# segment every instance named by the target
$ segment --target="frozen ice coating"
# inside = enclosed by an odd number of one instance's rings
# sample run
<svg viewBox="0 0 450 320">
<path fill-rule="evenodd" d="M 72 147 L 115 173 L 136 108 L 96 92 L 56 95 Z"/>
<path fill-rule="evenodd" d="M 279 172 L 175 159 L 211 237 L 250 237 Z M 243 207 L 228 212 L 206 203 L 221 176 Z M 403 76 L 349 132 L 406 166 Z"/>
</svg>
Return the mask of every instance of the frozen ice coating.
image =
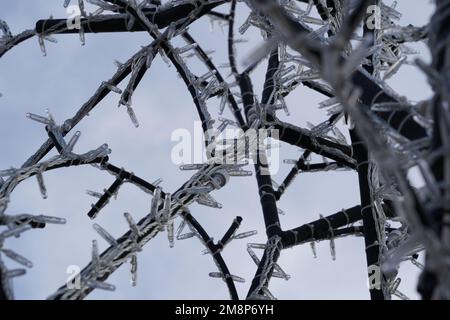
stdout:
<svg viewBox="0 0 450 320">
<path fill-rule="evenodd" d="M 449 43 L 450 0 L 435 0 L 430 3 L 383 0 L 63 0 L 29 4 L 29 13 L 20 17 L 15 13 L 24 0 L 0 3 L 0 120 L 0 299 L 15 299 L 27 294 L 52 299 L 71 299 L 129 297 L 197 298 L 202 295 L 194 290 L 214 285 L 222 289 L 203 297 L 264 300 L 306 298 L 434 299 L 450 299 L 450 118 Z M 75 235 L 81 240 L 69 245 L 72 256 L 56 269 L 37 255 L 37 247 L 63 261 L 69 257 L 62 244 Z M 70 281 L 60 275 L 71 266 L 77 270 Z M 49 284 L 32 281 L 41 277 L 38 269 Z M 58 84 L 55 75 L 65 75 Z M 85 86 L 96 85 L 86 94 Z M 125 277 L 117 269 L 127 269 Z"/>
</svg>

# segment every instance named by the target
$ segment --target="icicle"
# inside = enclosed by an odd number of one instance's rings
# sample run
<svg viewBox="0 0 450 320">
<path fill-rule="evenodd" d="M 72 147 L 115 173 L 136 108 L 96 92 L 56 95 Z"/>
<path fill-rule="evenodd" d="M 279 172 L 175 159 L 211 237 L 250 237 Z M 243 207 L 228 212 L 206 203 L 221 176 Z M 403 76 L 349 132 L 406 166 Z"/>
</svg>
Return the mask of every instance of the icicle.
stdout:
<svg viewBox="0 0 450 320">
<path fill-rule="evenodd" d="M 43 215 L 37 215 L 39 216 L 34 216 L 33 219 L 34 220 L 41 223 L 60 224 L 64 224 L 66 223 L 66 219 L 64 218 L 49 216 Z"/>
<path fill-rule="evenodd" d="M 274 269 L 273 276 L 279 278 L 283 279 L 287 281 L 292 277 L 286 273 L 279 265 L 275 263 L 274 265 Z"/>
<path fill-rule="evenodd" d="M 172 220 L 168 222 L 167 227 L 167 232 L 169 244 L 169 247 L 172 248 L 174 247 L 174 225 L 173 220 Z"/>
<path fill-rule="evenodd" d="M 317 39 L 322 40 L 327 32 L 329 31 L 331 27 L 331 23 L 330 22 L 326 22 L 323 26 L 315 30 L 307 35 L 307 39 Z"/>
<path fill-rule="evenodd" d="M 317 256 L 316 243 L 315 241 L 311 241 L 310 244 L 312 250 L 313 256 L 316 260 Z"/>
<path fill-rule="evenodd" d="M 424 270 L 425 269 L 424 265 L 415 259 L 416 258 L 411 257 L 410 260 L 412 264 L 421 270 Z"/>
<path fill-rule="evenodd" d="M 92 251 L 91 255 L 92 259 L 92 267 L 95 271 L 97 274 L 100 268 L 100 259 L 98 245 L 97 240 L 93 240 L 92 243 Z"/>
<path fill-rule="evenodd" d="M 48 119 L 49 119 L 51 124 L 54 125 L 55 125 L 55 122 L 53 117 L 51 113 L 49 108 L 46 108 L 45 111 L 46 114 Z"/>
<path fill-rule="evenodd" d="M 213 49 L 209 49 L 211 50 L 205 50 L 205 54 L 208 56 L 209 56 L 214 53 L 215 53 L 215 50 Z M 215 74 L 215 71 L 214 72 Z"/>
<path fill-rule="evenodd" d="M 114 65 L 118 68 L 119 68 L 119 69 L 123 67 L 124 64 L 117 60 L 113 60 Z"/>
<path fill-rule="evenodd" d="M 132 217 L 130 213 L 126 212 L 125 211 L 124 216 L 131 230 L 135 237 L 139 237 L 140 235 L 139 227 L 137 225 Z"/>
<path fill-rule="evenodd" d="M 291 159 L 284 159 L 283 162 L 285 164 L 289 164 L 296 165 L 298 161 L 299 160 Z"/>
<path fill-rule="evenodd" d="M 204 164 L 184 164 L 186 165 L 181 165 L 180 164 L 179 169 L 184 171 L 191 170 L 198 170 L 204 167 Z"/>
<path fill-rule="evenodd" d="M 209 81 L 207 85 L 202 89 L 201 97 L 204 99 L 207 99 L 210 95 L 216 91 L 217 91 L 217 87 L 218 83 L 216 79 L 212 79 L 214 80 Z"/>
<path fill-rule="evenodd" d="M 224 92 L 221 97 L 219 108 L 219 115 L 222 115 L 226 106 L 226 105 L 228 101 L 228 90 L 226 89 L 225 88 Z"/>
<path fill-rule="evenodd" d="M 277 278 L 288 280 L 289 279 L 286 279 L 284 275 L 280 273 L 276 272 L 273 272 L 272 275 L 272 277 Z"/>
<path fill-rule="evenodd" d="M 1 170 L 0 173 L 0 177 L 4 177 L 15 176 L 17 174 L 18 170 L 19 169 L 14 168 L 10 168 L 10 169 Z"/>
<path fill-rule="evenodd" d="M 214 252 L 211 252 L 210 248 L 208 246 L 207 248 L 202 250 L 201 253 L 203 255 L 211 254 L 214 255 Z M 213 239 L 214 238 L 211 238 L 211 242 Z"/>
<path fill-rule="evenodd" d="M 189 31 L 189 26 L 185 26 L 185 27 L 174 30 L 173 38 L 174 37 L 175 37 L 183 34 Z"/>
<path fill-rule="evenodd" d="M 336 260 L 336 256 L 335 241 L 333 236 L 330 240 L 330 250 L 333 262 L 334 261 Z"/>
<path fill-rule="evenodd" d="M 323 108 L 327 108 L 335 105 L 340 103 L 338 99 L 339 98 L 333 97 L 319 103 L 319 108 L 321 109 Z"/>
<path fill-rule="evenodd" d="M 0 249 L 0 251 L 4 253 L 7 257 L 17 262 L 18 263 L 23 265 L 29 268 L 33 267 L 33 263 L 24 257 L 13 251 L 8 249 Z"/>
<path fill-rule="evenodd" d="M 177 235 L 177 240 L 183 240 L 191 238 L 197 235 L 196 234 L 195 232 L 188 232 L 188 233 Z"/>
<path fill-rule="evenodd" d="M 225 120 L 217 127 L 216 131 L 217 129 L 217 134 L 219 134 L 225 130 L 225 128 L 231 123 L 227 120 Z"/>
<path fill-rule="evenodd" d="M 163 180 L 162 178 L 158 178 L 158 179 L 152 182 L 152 185 L 156 187 L 156 186 L 160 185 L 163 181 Z"/>
<path fill-rule="evenodd" d="M 122 94 L 122 90 L 116 86 L 108 82 L 104 81 L 103 83 L 102 81 L 102 85 L 109 89 L 110 91 L 120 94 Z"/>
<path fill-rule="evenodd" d="M 84 2 L 83 0 L 78 0 L 78 5 L 81 15 L 81 16 L 86 17 L 87 17 L 87 12 L 86 14 Z"/>
<path fill-rule="evenodd" d="M 165 195 L 164 202 L 162 218 L 162 221 L 165 223 L 169 222 L 170 218 L 171 211 L 171 207 L 172 201 L 170 192 Z"/>
<path fill-rule="evenodd" d="M 219 65 L 218 64 L 217 68 L 222 68 L 220 69 L 225 68 L 230 68 L 230 63 L 223 63 Z M 228 87 L 232 87 L 233 86 L 232 84 L 228 84 Z"/>
<path fill-rule="evenodd" d="M 137 282 L 137 258 L 136 254 L 133 254 L 131 257 L 131 262 L 130 260 L 131 268 L 131 284 L 133 287 L 136 286 Z"/>
<path fill-rule="evenodd" d="M 196 43 L 192 43 L 194 44 L 189 44 L 185 46 L 177 48 L 175 48 L 175 50 L 178 54 L 182 54 L 187 52 L 188 51 L 189 51 L 198 47 L 198 44 Z"/>
<path fill-rule="evenodd" d="M 371 106 L 371 110 L 377 112 L 384 112 L 399 111 L 404 110 L 413 107 L 409 105 L 396 102 L 381 102 L 383 103 L 378 103 L 374 104 Z"/>
<path fill-rule="evenodd" d="M 116 287 L 114 285 L 103 282 L 98 281 L 94 280 L 88 280 L 87 283 L 88 286 L 92 288 L 104 290 L 109 291 L 115 291 L 116 289 Z"/>
<path fill-rule="evenodd" d="M 108 144 L 104 144 L 97 148 L 97 149 L 87 153 L 83 156 L 90 159 L 96 159 L 94 158 L 102 157 L 108 155 L 111 151 L 108 146 Z"/>
<path fill-rule="evenodd" d="M 332 127 L 332 129 L 331 129 L 333 133 L 336 137 L 338 141 L 342 144 L 347 145 L 348 143 L 343 133 L 336 127 Z"/>
<path fill-rule="evenodd" d="M 157 218 L 158 209 L 161 193 L 161 189 L 162 188 L 158 187 L 154 190 L 154 193 L 152 198 L 151 205 L 150 216 L 153 218 Z"/>
<path fill-rule="evenodd" d="M 382 8 L 382 16 L 385 16 L 392 20 L 397 20 L 401 19 L 402 15 L 400 12 L 395 9 L 397 5 L 397 1 L 394 1 L 391 6 L 388 6 L 382 3 L 381 10 Z"/>
<path fill-rule="evenodd" d="M 102 197 L 102 193 L 97 192 L 90 190 L 86 190 L 86 194 L 90 195 L 91 196 L 96 198 L 100 198 Z"/>
<path fill-rule="evenodd" d="M 0 19 L 0 30 L 3 34 L 3 36 L 7 38 L 11 38 L 12 36 L 12 34 L 8 25 L 6 22 Z M 0 38 L 2 38 L 1 36 Z"/>
<path fill-rule="evenodd" d="M 117 245 L 118 247 L 118 243 L 115 238 L 110 235 L 106 230 L 96 223 L 93 226 L 93 227 L 98 234 L 112 246 L 116 247 Z"/>
<path fill-rule="evenodd" d="M 26 274 L 26 270 L 24 269 L 14 269 L 10 270 L 3 272 L 3 277 L 7 279 L 8 279 L 24 275 Z"/>
<path fill-rule="evenodd" d="M 43 199 L 47 199 L 47 191 L 44 183 L 43 176 L 41 171 L 38 171 L 36 174 L 36 176 L 39 187 L 40 192 Z"/>
<path fill-rule="evenodd" d="M 281 78 L 285 76 L 292 71 L 295 70 L 295 66 L 293 65 L 292 65 L 291 66 L 284 68 L 278 71 L 277 74 L 278 77 Z"/>
<path fill-rule="evenodd" d="M 397 290 L 401 282 L 401 278 L 398 278 L 394 280 L 391 284 L 389 288 L 389 292 L 392 294 L 394 294 Z"/>
<path fill-rule="evenodd" d="M 225 275 L 223 273 L 219 272 L 210 272 L 209 275 L 210 277 L 215 278 L 220 278 L 224 280 L 226 279 Z M 233 280 L 233 281 L 238 282 L 244 283 L 245 281 L 246 280 L 238 276 L 232 275 L 227 276 Z"/>
<path fill-rule="evenodd" d="M 76 131 L 74 135 L 71 138 L 64 149 L 63 153 L 68 153 L 72 152 L 74 147 L 78 141 L 81 135 L 81 133 L 80 131 Z"/>
<path fill-rule="evenodd" d="M 165 64 L 166 63 L 169 66 L 167 67 L 171 67 L 170 59 L 168 58 L 163 49 L 159 48 L 158 51 L 161 57 Z"/>
<path fill-rule="evenodd" d="M 252 171 L 242 170 L 228 170 L 228 174 L 231 176 L 252 176 L 253 172 Z"/>
<path fill-rule="evenodd" d="M 343 106 L 341 104 L 337 104 L 339 105 L 336 105 L 330 108 L 328 108 L 327 113 L 328 116 L 336 115 L 337 114 L 341 114 L 343 111 Z"/>
<path fill-rule="evenodd" d="M 85 35 L 84 28 L 81 26 L 79 30 L 79 38 L 82 46 L 86 45 L 85 44 Z"/>
<path fill-rule="evenodd" d="M 383 77 L 383 80 L 386 80 L 396 74 L 407 58 L 406 56 L 402 56 L 398 61 L 393 64 L 385 73 Z"/>
<path fill-rule="evenodd" d="M 200 84 L 208 80 L 216 75 L 216 71 L 214 69 L 213 71 L 209 71 L 204 74 L 196 79 L 196 83 Z"/>
<path fill-rule="evenodd" d="M 246 21 L 239 27 L 238 32 L 243 35 L 249 28 L 251 26 L 249 22 L 247 21 L 249 20 Z"/>
<path fill-rule="evenodd" d="M 4 239 L 13 236 L 18 237 L 22 233 L 32 228 L 31 227 L 29 224 L 22 224 L 24 225 L 20 225 L 8 230 L 4 231 L 1 233 L 0 234 L 0 239 Z"/>
<path fill-rule="evenodd" d="M 257 230 L 252 230 L 254 231 L 250 231 L 238 234 L 233 236 L 233 239 L 243 239 L 249 237 L 250 237 L 257 234 Z"/>
<path fill-rule="evenodd" d="M 240 43 L 247 43 L 248 41 L 248 39 L 240 38 L 236 38 L 238 39 L 234 39 L 234 42 L 235 44 Z"/>
<path fill-rule="evenodd" d="M 201 205 L 203 205 L 214 208 L 218 208 L 219 209 L 223 207 L 222 204 L 218 203 L 213 197 L 208 194 L 204 193 L 206 194 L 203 194 L 198 197 L 197 196 L 196 202 Z"/>
<path fill-rule="evenodd" d="M 104 9 L 100 8 L 97 9 L 90 15 L 94 16 L 99 15 L 104 12 Z"/>
<path fill-rule="evenodd" d="M 266 244 L 258 243 L 249 243 L 248 242 L 247 247 L 256 249 L 260 249 L 265 250 L 266 248 Z"/>
<path fill-rule="evenodd" d="M 47 54 L 46 50 L 43 36 L 38 36 L 38 40 L 41 52 L 43 53 L 43 56 L 46 56 Z"/>
<path fill-rule="evenodd" d="M 130 31 L 133 27 L 135 22 L 135 18 L 133 16 L 129 15 L 127 15 L 127 21 L 128 19 L 126 26 L 127 30 Z"/>
<path fill-rule="evenodd" d="M 57 39 L 51 36 L 48 35 L 43 38 L 48 41 L 53 43 L 57 43 L 58 42 Z"/>
<path fill-rule="evenodd" d="M 127 112 L 133 124 L 136 128 L 139 127 L 139 123 L 134 111 L 131 106 L 127 106 Z"/>
<path fill-rule="evenodd" d="M 241 277 L 234 275 L 230 275 L 230 277 L 233 281 L 243 283 L 245 283 L 245 279 Z"/>
<path fill-rule="evenodd" d="M 146 56 L 146 68 L 148 69 L 150 68 L 154 58 L 153 50 L 151 49 L 149 49 Z"/>
<path fill-rule="evenodd" d="M 52 124 L 50 120 L 48 118 L 34 114 L 30 113 L 28 113 L 27 112 L 26 117 L 30 119 L 41 123 L 46 125 L 50 125 Z"/>
<path fill-rule="evenodd" d="M 286 103 L 285 102 L 283 98 L 279 97 L 278 102 L 279 100 L 281 107 L 282 105 L 282 108 L 287 116 L 291 115 L 290 114 L 289 110 Z"/>
<path fill-rule="evenodd" d="M 286 77 L 282 78 L 279 79 L 279 83 L 284 86 L 287 86 L 287 82 L 288 83 L 292 80 L 297 79 L 298 75 L 294 73 L 294 74 L 287 75 Z"/>
<path fill-rule="evenodd" d="M 215 278 L 224 278 L 224 277 L 223 273 L 219 272 L 210 272 L 209 275 L 210 277 Z"/>
<path fill-rule="evenodd" d="M 209 22 L 209 31 L 210 33 L 214 32 L 214 25 L 215 19 L 212 17 L 210 17 Z"/>
<path fill-rule="evenodd" d="M 296 4 L 292 3 L 291 3 L 284 6 L 285 10 L 301 16 L 302 20 L 305 13 L 305 11 L 297 7 Z"/>
<path fill-rule="evenodd" d="M 333 230 L 332 226 L 330 222 L 327 218 L 322 215 L 318 215 L 320 216 L 320 219 L 324 219 L 327 223 L 329 227 L 330 237 L 330 250 L 333 262 L 335 260 L 336 260 L 335 240 L 334 237 Z"/>
<path fill-rule="evenodd" d="M 185 190 L 188 194 L 200 194 L 210 192 L 214 190 L 214 187 L 210 186 L 192 186 L 194 187 L 189 187 L 189 188 Z"/>
<path fill-rule="evenodd" d="M 259 265 L 260 264 L 260 260 L 252 249 L 251 247 L 247 246 L 247 251 L 253 261 L 256 265 Z"/>
<path fill-rule="evenodd" d="M 402 300 L 410 300 L 409 297 L 404 294 L 398 290 L 397 290 L 392 294 L 394 295 L 401 299 Z"/>
</svg>

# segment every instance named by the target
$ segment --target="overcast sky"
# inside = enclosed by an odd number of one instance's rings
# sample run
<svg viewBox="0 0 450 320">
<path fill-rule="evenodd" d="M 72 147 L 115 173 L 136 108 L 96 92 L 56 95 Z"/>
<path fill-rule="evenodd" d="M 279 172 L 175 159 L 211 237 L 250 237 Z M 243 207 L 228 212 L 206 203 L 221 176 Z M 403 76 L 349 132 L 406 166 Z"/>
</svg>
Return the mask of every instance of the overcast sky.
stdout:
<svg viewBox="0 0 450 320">
<path fill-rule="evenodd" d="M 48 55 L 44 58 L 35 37 L 10 51 L 0 61 L 0 93 L 0 169 L 19 166 L 47 139 L 43 126 L 26 118 L 26 112 L 42 114 L 48 107 L 56 120 L 61 122 L 72 116 L 95 91 L 100 84 L 115 73 L 114 59 L 124 62 L 152 39 L 145 33 L 125 33 L 121 34 L 87 34 L 85 46 L 81 46 L 77 35 L 56 35 L 57 44 L 46 42 Z M 97 239 L 102 250 L 108 246 L 93 230 L 92 225 L 96 221 L 117 238 L 128 229 L 122 212 L 129 211 L 136 220 L 146 215 L 152 198 L 132 185 L 125 185 L 114 200 L 92 221 L 86 215 L 95 199 L 84 193 L 86 189 L 101 191 L 112 183 L 113 177 L 92 167 L 81 167 L 51 171 L 44 176 L 49 198 L 42 200 L 35 178 L 24 182 L 13 193 L 7 213 L 33 213 L 67 218 L 67 225 L 48 225 L 45 229 L 26 232 L 20 238 L 9 239 L 4 245 L 31 259 L 35 265 L 25 275 L 14 280 L 16 299 L 44 299 L 67 281 L 67 266 L 78 265 L 82 268 L 89 262 L 92 239 Z M 181 79 L 177 77 L 174 66 L 168 67 L 158 56 L 133 97 L 133 106 L 141 125 L 135 129 L 124 108 L 117 109 L 119 95 L 112 93 L 75 129 L 83 132 L 75 151 L 82 153 L 107 143 L 113 151 L 109 161 L 150 181 L 163 178 L 163 191 L 173 192 L 194 173 L 179 170 L 171 161 L 171 150 L 175 144 L 170 138 L 174 130 L 184 128 L 192 132 L 197 116 L 194 105 Z M 202 246 L 197 239 L 177 241 L 174 248 L 169 248 L 166 234 L 162 233 L 148 243 L 138 257 L 138 282 L 136 288 L 130 285 L 129 264 L 125 264 L 106 281 L 117 286 L 116 292 L 95 290 L 88 299 L 225 299 L 229 297 L 225 284 L 219 279 L 211 279 L 207 273 L 217 271 L 211 257 L 201 255 Z M 368 299 L 364 242 L 362 238 L 346 238 L 336 240 L 337 261 L 332 261 L 328 241 L 318 244 L 318 258 L 314 260 L 309 244 L 282 251 L 279 264 L 292 278 L 288 281 L 273 279 L 270 285 L 271 292 L 280 299 Z M 253 238 L 233 241 L 223 252 L 231 273 L 247 279 L 246 284 L 236 283 L 241 298 L 245 297 L 256 268 L 246 251 L 246 242 L 265 242 L 264 226 L 254 177 L 237 177 L 212 195 L 225 206 L 220 210 L 194 205 L 190 211 L 216 240 L 220 238 L 236 216 L 244 217 L 240 231 L 259 230 Z M 328 215 L 359 203 L 357 176 L 352 172 L 300 175 L 278 204 L 286 214 L 281 219 L 283 229 L 293 228 L 317 219 L 319 214 Z M 0 5 L 0 19 L 6 20 L 14 34 L 33 27 L 37 20 L 50 17 L 65 18 L 67 14 L 62 6 L 63 0 L 1 0 Z M 308 121 L 317 124 L 325 119 L 325 112 L 316 110 L 323 97 L 302 86 L 288 98 L 291 116 L 281 118 L 302 126 Z M 430 91 L 425 79 L 415 67 L 407 66 L 389 82 L 397 91 L 415 101 L 429 97 Z M 206 49 L 217 49 L 213 59 L 217 64 L 226 63 L 226 35 L 216 26 L 213 33 L 209 32 L 209 22 L 207 18 L 191 25 L 191 34 Z M 403 12 L 402 24 L 426 25 L 434 6 L 427 0 L 412 1 L 402 0 L 397 2 L 399 11 Z M 415 289 L 419 269 L 406 262 L 399 273 L 403 279 L 399 289 L 412 298 L 418 298 Z M 243 36 L 251 42 L 237 46 L 239 62 L 261 41 L 259 32 L 251 29 Z M 295 159 L 300 155 L 299 149 L 283 144 L 280 149 L 281 159 Z M 253 74 L 255 92 L 261 92 L 265 63 Z M 282 164 L 274 180 L 281 182 L 290 169 L 290 165 Z M 430 59 L 426 45 L 422 43 L 414 46 L 425 60 Z M 238 7 L 239 27 L 248 13 L 240 2 Z M 217 116 L 218 107 L 216 102 L 209 108 L 213 116 Z M 10 268 L 17 268 L 16 264 L 4 258 Z"/>
</svg>

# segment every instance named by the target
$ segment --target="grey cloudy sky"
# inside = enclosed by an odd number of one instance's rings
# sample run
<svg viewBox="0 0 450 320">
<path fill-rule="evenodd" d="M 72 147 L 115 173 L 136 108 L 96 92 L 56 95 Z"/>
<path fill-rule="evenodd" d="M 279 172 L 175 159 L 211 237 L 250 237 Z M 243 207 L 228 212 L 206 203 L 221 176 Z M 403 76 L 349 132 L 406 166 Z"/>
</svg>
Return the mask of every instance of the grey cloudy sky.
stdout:
<svg viewBox="0 0 450 320">
<path fill-rule="evenodd" d="M 48 107 L 56 119 L 62 121 L 72 116 L 102 82 L 110 78 L 115 71 L 113 60 L 125 61 L 143 46 L 151 42 L 147 34 L 141 33 L 118 34 L 86 34 L 86 45 L 82 47 L 76 35 L 57 35 L 58 44 L 47 43 L 48 56 L 42 57 L 36 37 L 9 51 L 0 61 L 0 144 L 0 168 L 19 167 L 46 139 L 44 127 L 25 118 L 27 112 L 42 114 Z M 168 67 L 158 56 L 133 97 L 133 105 L 141 125 L 134 128 L 124 108 L 117 109 L 119 95 L 111 94 L 75 129 L 83 132 L 75 151 L 82 153 L 107 142 L 112 150 L 109 162 L 123 167 L 150 181 L 163 178 L 162 188 L 169 192 L 176 190 L 193 173 L 180 171 L 170 158 L 172 148 L 171 133 L 178 128 L 193 130 L 197 117 L 193 103 L 182 81 L 178 78 L 174 67 Z M 101 250 L 108 246 L 92 229 L 93 222 L 85 215 L 95 199 L 85 194 L 86 189 L 101 191 L 112 183 L 113 177 L 92 167 L 54 170 L 44 175 L 49 197 L 43 201 L 35 179 L 23 182 L 13 194 L 7 213 L 33 213 L 64 217 L 69 221 L 63 226 L 50 225 L 43 230 L 29 231 L 17 239 L 7 240 L 6 245 L 33 261 L 35 266 L 24 276 L 13 280 L 17 299 L 42 299 L 54 292 L 68 277 L 66 270 L 69 265 L 85 266 L 90 258 L 91 241 L 98 238 Z M 148 244 L 139 255 L 138 282 L 136 287 L 130 287 L 129 264 L 124 265 L 107 280 L 117 286 L 116 292 L 94 291 L 88 299 L 194 299 L 198 298 L 217 299 L 228 298 L 227 288 L 221 280 L 208 278 L 208 273 L 217 269 L 209 256 L 201 255 L 202 245 L 195 239 L 177 241 L 173 249 L 169 249 L 166 234 L 160 234 Z M 279 299 L 368 299 L 363 238 L 348 238 L 336 240 L 337 261 L 332 261 L 328 242 L 318 243 L 318 259 L 313 259 L 310 247 L 306 245 L 283 251 L 279 264 L 293 277 L 288 281 L 272 279 L 270 289 Z M 319 214 L 327 215 L 359 203 L 357 177 L 352 171 L 320 174 L 305 174 L 298 177 L 280 202 L 280 208 L 287 213 L 280 218 L 284 230 L 318 219 Z M 216 239 L 220 238 L 237 215 L 244 217 L 240 231 L 257 229 L 260 233 L 248 241 L 265 242 L 263 221 L 254 177 L 235 177 L 225 188 L 212 194 L 225 207 L 220 211 L 193 204 L 191 212 Z M 14 34 L 34 26 L 36 21 L 50 16 L 67 17 L 62 0 L 0 0 L 0 19 L 6 20 Z M 149 211 L 151 197 L 130 184 L 121 189 L 117 200 L 111 202 L 95 220 L 117 238 L 128 229 L 122 213 L 128 210 L 137 220 Z M 316 124 L 326 118 L 324 113 L 316 108 L 322 97 L 302 87 L 288 98 L 291 116 L 282 118 L 303 126 L 308 121 Z M 245 240 L 235 240 L 225 250 L 223 254 L 232 273 L 247 279 L 246 283 L 237 285 L 240 296 L 244 298 L 256 269 L 246 251 Z M 414 101 L 429 97 L 430 90 L 424 77 L 413 66 L 406 66 L 390 83 L 397 91 Z M 213 57 L 218 64 L 226 62 L 226 37 L 217 26 L 213 33 L 209 33 L 208 18 L 191 25 L 191 33 L 204 48 L 217 50 Z M 429 0 L 414 1 L 400 0 L 397 8 L 404 14 L 400 24 L 426 25 L 433 8 Z M 419 270 L 407 263 L 401 267 L 402 283 L 399 290 L 416 299 L 415 286 Z M 260 40 L 259 32 L 251 30 L 244 37 L 251 41 L 238 47 L 239 59 L 243 59 Z M 283 144 L 280 151 L 282 158 L 298 158 L 299 150 Z M 264 64 L 254 75 L 256 92 L 261 92 L 264 70 Z M 291 167 L 282 164 L 274 180 L 281 181 Z M 428 60 L 426 44 L 417 44 L 421 58 Z M 248 13 L 241 2 L 238 7 L 241 24 Z M 210 113 L 217 115 L 218 108 L 213 106 Z M 16 267 L 12 261 L 7 266 Z"/>
</svg>

